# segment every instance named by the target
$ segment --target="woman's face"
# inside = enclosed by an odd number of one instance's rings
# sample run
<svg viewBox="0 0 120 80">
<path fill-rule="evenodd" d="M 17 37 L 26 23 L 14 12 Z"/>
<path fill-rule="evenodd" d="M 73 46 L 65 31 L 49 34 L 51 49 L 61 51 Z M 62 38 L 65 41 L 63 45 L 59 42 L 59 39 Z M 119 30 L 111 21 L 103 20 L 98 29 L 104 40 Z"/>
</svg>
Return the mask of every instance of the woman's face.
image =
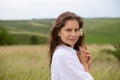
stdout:
<svg viewBox="0 0 120 80">
<path fill-rule="evenodd" d="M 58 34 L 59 37 L 60 35 L 61 40 L 65 43 L 71 46 L 72 47 L 74 47 L 74 45 L 77 41 L 78 40 L 80 35 L 79 24 L 77 21 L 78 20 L 72 19 L 74 20 L 70 20 L 66 21 L 66 22 L 65 26 L 62 27 Z"/>
</svg>

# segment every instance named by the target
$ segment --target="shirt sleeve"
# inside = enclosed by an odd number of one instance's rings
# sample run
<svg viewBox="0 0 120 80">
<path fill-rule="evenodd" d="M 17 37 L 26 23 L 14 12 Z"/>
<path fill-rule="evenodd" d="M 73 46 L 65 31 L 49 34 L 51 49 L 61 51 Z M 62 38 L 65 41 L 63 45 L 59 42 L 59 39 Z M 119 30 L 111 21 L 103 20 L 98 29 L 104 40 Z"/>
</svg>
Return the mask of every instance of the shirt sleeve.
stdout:
<svg viewBox="0 0 120 80">
<path fill-rule="evenodd" d="M 88 73 L 90 72 L 85 72 L 83 69 L 82 63 L 81 65 L 79 61 L 79 64 L 77 60 L 76 62 L 77 59 L 75 59 L 76 57 L 72 54 L 70 53 L 72 52 L 66 51 L 61 51 L 57 52 L 57 53 L 54 57 L 53 61 L 52 70 L 53 70 L 51 74 L 52 76 L 52 80 L 93 80 L 92 76 Z"/>
</svg>

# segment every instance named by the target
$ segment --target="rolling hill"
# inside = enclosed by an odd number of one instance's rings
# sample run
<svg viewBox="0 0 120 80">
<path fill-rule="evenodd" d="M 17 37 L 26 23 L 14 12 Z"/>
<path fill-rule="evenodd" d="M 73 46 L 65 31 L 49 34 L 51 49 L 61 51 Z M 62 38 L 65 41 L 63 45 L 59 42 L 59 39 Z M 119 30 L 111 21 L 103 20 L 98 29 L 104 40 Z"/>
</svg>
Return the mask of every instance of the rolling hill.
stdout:
<svg viewBox="0 0 120 80">
<path fill-rule="evenodd" d="M 50 31 L 50 29 L 55 20 L 56 19 L 41 19 L 39 20 L 25 20 L 9 21 L 0 21 L 0 26 L 2 26 L 11 34 L 18 40 L 20 44 L 30 44 L 30 39 L 32 36 L 36 36 L 39 41 L 41 41 L 38 43 L 46 43 L 48 40 L 49 35 Z M 85 18 L 84 20 L 85 24 L 84 22 L 86 37 L 86 42 L 90 44 L 94 43 L 99 44 L 120 44 L 120 30 L 119 32 L 120 28 L 120 18 L 89 18 L 91 19 Z"/>
</svg>

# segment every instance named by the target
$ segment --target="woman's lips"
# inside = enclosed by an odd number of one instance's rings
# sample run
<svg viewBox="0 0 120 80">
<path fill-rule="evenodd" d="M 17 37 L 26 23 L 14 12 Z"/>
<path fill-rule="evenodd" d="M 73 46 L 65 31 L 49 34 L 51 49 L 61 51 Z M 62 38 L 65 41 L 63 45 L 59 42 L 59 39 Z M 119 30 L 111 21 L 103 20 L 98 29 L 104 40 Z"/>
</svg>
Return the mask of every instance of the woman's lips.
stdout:
<svg viewBox="0 0 120 80">
<path fill-rule="evenodd" d="M 77 40 L 75 39 L 68 39 L 73 42 Z"/>
</svg>

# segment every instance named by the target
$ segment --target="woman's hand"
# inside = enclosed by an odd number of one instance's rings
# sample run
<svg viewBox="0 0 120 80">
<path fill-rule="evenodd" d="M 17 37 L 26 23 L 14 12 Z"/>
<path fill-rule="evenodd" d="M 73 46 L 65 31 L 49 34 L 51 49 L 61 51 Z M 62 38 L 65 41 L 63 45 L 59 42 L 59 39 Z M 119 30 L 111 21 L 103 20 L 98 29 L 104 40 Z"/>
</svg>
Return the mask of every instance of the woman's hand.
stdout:
<svg viewBox="0 0 120 80">
<path fill-rule="evenodd" d="M 89 71 L 90 66 L 92 59 L 90 53 L 87 49 L 86 47 L 79 47 L 78 56 L 79 59 L 82 64 L 83 64 L 85 71 Z"/>
</svg>

